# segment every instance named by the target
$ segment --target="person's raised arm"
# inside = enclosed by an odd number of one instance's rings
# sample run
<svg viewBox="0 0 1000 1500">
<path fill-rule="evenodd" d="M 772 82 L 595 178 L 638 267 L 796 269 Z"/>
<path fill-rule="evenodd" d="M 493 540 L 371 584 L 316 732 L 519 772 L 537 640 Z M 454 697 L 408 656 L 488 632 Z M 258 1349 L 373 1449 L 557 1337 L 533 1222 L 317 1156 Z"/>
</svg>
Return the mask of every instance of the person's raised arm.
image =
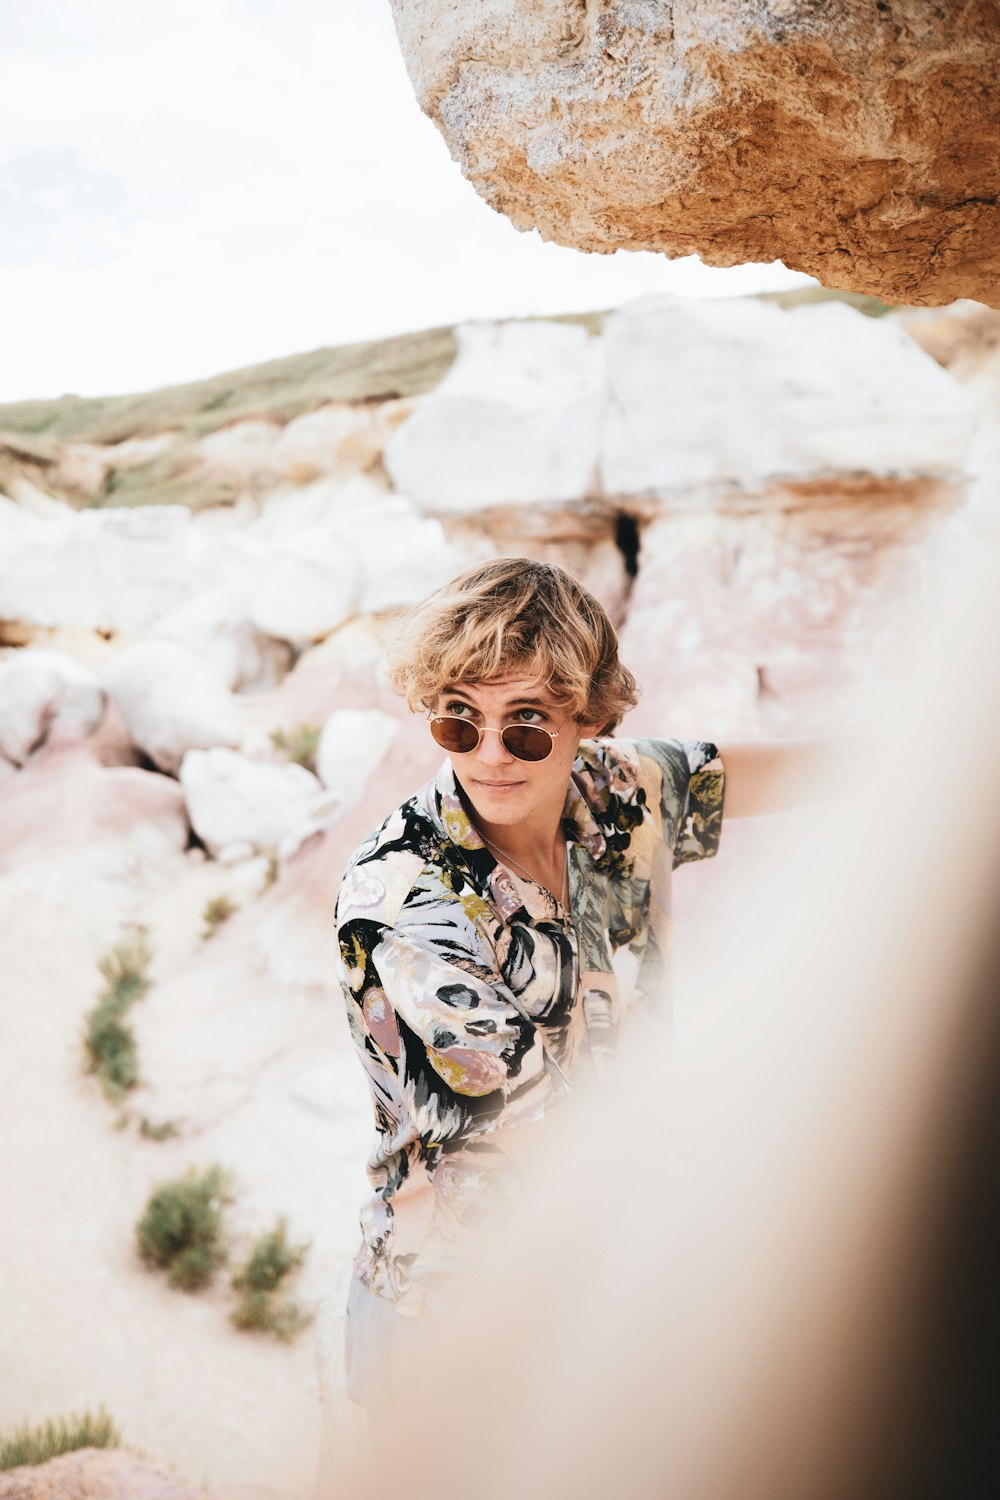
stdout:
<svg viewBox="0 0 1000 1500">
<path fill-rule="evenodd" d="M 876 747 L 872 736 L 856 734 L 842 736 L 793 738 L 767 741 L 733 742 L 717 745 L 726 775 L 725 815 L 727 819 L 757 816 L 786 811 L 804 804 L 835 797 L 843 792 L 855 770 L 858 756 L 867 754 Z"/>
</svg>

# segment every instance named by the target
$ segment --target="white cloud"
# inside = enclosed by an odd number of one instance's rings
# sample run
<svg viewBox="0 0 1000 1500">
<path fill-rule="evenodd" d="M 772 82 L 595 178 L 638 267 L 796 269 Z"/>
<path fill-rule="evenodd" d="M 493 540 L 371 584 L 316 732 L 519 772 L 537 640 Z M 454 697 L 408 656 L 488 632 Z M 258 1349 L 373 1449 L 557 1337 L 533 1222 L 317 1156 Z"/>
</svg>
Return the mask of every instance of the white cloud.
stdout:
<svg viewBox="0 0 1000 1500">
<path fill-rule="evenodd" d="M 587 256 L 517 233 L 465 184 L 438 134 L 417 108 L 399 55 L 387 5 L 338 0 L 151 0 L 124 13 L 108 0 L 80 0 L 71 10 L 55 0 L 38 0 L 7 33 L 0 75 L 0 212 L 9 220 L 0 245 L 0 291 L 6 310 L 0 374 L 0 399 L 145 388 L 303 349 L 461 319 L 609 306 L 650 289 L 714 295 L 793 281 L 783 268 L 745 267 L 726 272 L 647 255 Z"/>
</svg>

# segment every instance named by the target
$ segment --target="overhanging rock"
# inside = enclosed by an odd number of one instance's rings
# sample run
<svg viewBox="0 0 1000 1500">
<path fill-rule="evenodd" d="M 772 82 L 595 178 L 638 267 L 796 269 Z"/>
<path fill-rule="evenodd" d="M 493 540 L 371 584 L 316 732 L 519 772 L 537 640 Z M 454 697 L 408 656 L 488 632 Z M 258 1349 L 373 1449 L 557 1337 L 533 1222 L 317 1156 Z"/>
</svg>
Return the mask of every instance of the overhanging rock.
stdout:
<svg viewBox="0 0 1000 1500">
<path fill-rule="evenodd" d="M 912 305 L 939 305 L 964 296 L 1000 307 L 1000 7 L 995 0 L 933 5 L 923 0 L 536 0 L 390 0 L 404 57 L 421 106 L 439 127 L 462 171 L 483 197 L 522 230 L 537 228 L 544 238 L 587 251 L 654 250 L 673 257 L 696 253 L 711 266 L 782 260 L 832 286 Z"/>
</svg>

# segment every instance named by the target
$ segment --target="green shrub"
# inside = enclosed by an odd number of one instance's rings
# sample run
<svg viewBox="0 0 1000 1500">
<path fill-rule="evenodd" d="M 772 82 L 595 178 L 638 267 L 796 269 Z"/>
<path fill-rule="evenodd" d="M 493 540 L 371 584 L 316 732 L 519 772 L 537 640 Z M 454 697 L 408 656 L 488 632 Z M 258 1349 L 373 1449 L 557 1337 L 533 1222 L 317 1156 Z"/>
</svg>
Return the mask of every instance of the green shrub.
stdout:
<svg viewBox="0 0 1000 1500">
<path fill-rule="evenodd" d="M 301 765 L 315 773 L 316 769 L 316 754 L 322 726 L 301 722 L 288 732 L 278 729 L 271 731 L 270 738 L 275 747 L 285 752 L 287 760 Z"/>
<path fill-rule="evenodd" d="M 257 893 L 258 896 L 265 894 L 277 881 L 279 873 L 279 861 L 276 852 L 272 851 L 267 855 L 267 864 L 264 877 Z"/>
<path fill-rule="evenodd" d="M 140 1122 L 139 1131 L 145 1137 L 159 1141 L 180 1135 L 179 1124 L 171 1119 L 156 1124 L 147 1117 L 143 1116 Z"/>
<path fill-rule="evenodd" d="M 240 909 L 236 906 L 227 895 L 223 894 L 210 899 L 206 904 L 202 913 L 203 928 L 202 939 L 207 940 L 213 936 L 221 925 Z"/>
<path fill-rule="evenodd" d="M 205 1285 L 228 1256 L 222 1238 L 222 1214 L 225 1203 L 232 1200 L 228 1190 L 228 1174 L 217 1164 L 205 1169 L 199 1177 L 193 1167 L 182 1177 L 163 1184 L 153 1192 L 136 1227 L 139 1255 L 147 1262 L 167 1270 L 168 1285 L 186 1290 L 193 1290 Z"/>
<path fill-rule="evenodd" d="M 85 1018 L 84 1045 L 88 1056 L 87 1071 L 96 1074 L 106 1098 L 116 1103 L 139 1082 L 138 1057 L 134 1036 L 125 1018 L 131 1005 L 145 994 L 151 982 L 146 971 L 152 957 L 145 928 L 139 927 L 133 937 L 119 943 L 98 960 L 98 968 L 106 982 L 96 1005 Z"/>
<path fill-rule="evenodd" d="M 266 1331 L 288 1341 L 312 1321 L 312 1314 L 307 1314 L 283 1296 L 283 1282 L 301 1264 L 309 1244 L 291 1246 L 287 1238 L 287 1221 L 280 1217 L 274 1230 L 262 1236 L 256 1241 L 246 1262 L 231 1278 L 231 1285 L 242 1294 L 230 1315 L 231 1320 L 239 1329 Z"/>
<path fill-rule="evenodd" d="M 121 1446 L 122 1438 L 111 1417 L 102 1406 L 94 1416 L 88 1412 L 55 1421 L 50 1420 L 35 1428 L 23 1423 L 10 1434 L 0 1435 L 0 1471 L 28 1464 L 39 1465 L 61 1454 L 83 1448 L 111 1448 Z"/>
</svg>

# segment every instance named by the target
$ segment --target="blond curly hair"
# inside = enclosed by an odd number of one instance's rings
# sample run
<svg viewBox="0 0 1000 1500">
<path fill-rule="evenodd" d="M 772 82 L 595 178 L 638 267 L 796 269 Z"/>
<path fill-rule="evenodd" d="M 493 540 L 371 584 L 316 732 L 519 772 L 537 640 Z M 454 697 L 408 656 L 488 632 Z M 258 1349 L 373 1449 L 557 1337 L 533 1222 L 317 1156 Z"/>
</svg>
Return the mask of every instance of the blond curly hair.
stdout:
<svg viewBox="0 0 1000 1500">
<path fill-rule="evenodd" d="M 397 618 L 389 645 L 389 679 L 411 709 L 434 709 L 438 696 L 454 683 L 489 683 L 514 675 L 528 677 L 545 686 L 579 723 L 601 725 L 599 733 L 611 733 L 638 697 L 634 676 L 619 662 L 617 634 L 600 602 L 562 567 L 521 557 L 505 557 L 475 566 L 455 578 Z"/>
</svg>

